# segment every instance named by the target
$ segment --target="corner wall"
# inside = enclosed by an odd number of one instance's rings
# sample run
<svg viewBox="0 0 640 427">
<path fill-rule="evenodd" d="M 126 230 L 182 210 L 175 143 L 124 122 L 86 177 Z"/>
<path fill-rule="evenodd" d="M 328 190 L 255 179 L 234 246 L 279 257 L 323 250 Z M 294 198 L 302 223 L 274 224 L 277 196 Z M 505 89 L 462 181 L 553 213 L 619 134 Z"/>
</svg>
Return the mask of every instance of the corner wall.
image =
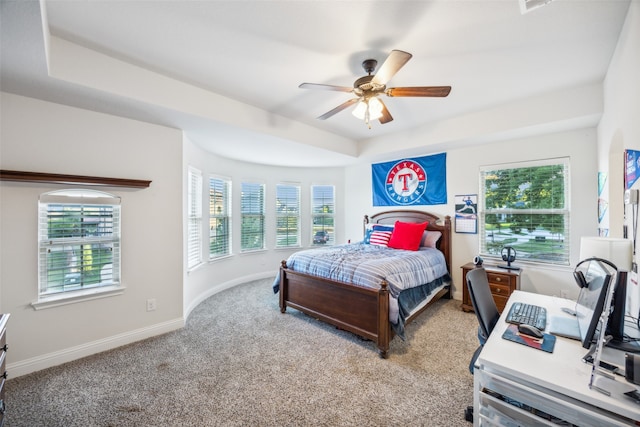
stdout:
<svg viewBox="0 0 640 427">
<path fill-rule="evenodd" d="M 146 189 L 103 187 L 99 189 L 122 197 L 122 281 L 126 289 L 124 294 L 35 311 L 30 304 L 38 295 L 38 264 L 37 218 L 38 198 L 41 193 L 71 187 L 57 184 L 0 181 L 0 311 L 12 314 L 6 330 L 11 351 L 7 353 L 8 369 L 14 377 L 175 329 L 183 327 L 182 280 L 182 131 L 172 129 L 5 93 L 1 93 L 2 120 L 0 154 L 1 169 L 108 177 L 152 180 L 151 186 Z M 156 298 L 157 310 L 146 312 L 147 298 Z"/>
<path fill-rule="evenodd" d="M 624 183 L 624 149 L 640 150 L 640 71 L 640 1 L 631 1 L 625 23 L 622 30 L 604 82 L 604 99 L 605 107 L 603 116 L 598 127 L 598 167 L 600 171 L 608 172 L 610 178 L 608 187 L 609 199 L 609 228 L 611 237 L 621 237 L 624 223 L 629 226 L 629 237 L 632 236 L 633 225 L 631 207 L 623 205 Z M 636 278 L 631 277 L 631 286 L 628 290 L 627 310 L 632 316 L 637 316 L 640 309 L 640 287 Z M 640 181 L 636 181 L 632 188 L 640 190 Z"/>
<path fill-rule="evenodd" d="M 208 180 L 211 175 L 223 176 L 232 180 L 232 255 L 208 262 L 208 247 L 203 248 L 205 261 L 200 267 L 185 273 L 184 284 L 184 308 L 186 316 L 201 302 L 210 296 L 227 288 L 252 280 L 276 276 L 281 261 L 297 250 L 308 248 L 311 243 L 311 204 L 310 189 L 311 185 L 335 185 L 336 193 L 336 230 L 335 243 L 340 244 L 346 242 L 344 221 L 346 209 L 344 186 L 344 168 L 292 168 L 268 166 L 226 159 L 207 152 L 185 139 L 183 177 L 190 165 L 198 169 L 203 173 L 203 203 L 206 209 L 208 198 Z M 267 218 L 266 225 L 266 250 L 240 253 L 240 202 L 242 182 L 260 182 L 266 185 L 265 195 Z M 275 186 L 280 183 L 296 183 L 301 185 L 301 248 L 275 249 L 275 214 L 276 210 L 275 197 Z M 278 295 L 273 295 L 275 301 Z"/>
</svg>

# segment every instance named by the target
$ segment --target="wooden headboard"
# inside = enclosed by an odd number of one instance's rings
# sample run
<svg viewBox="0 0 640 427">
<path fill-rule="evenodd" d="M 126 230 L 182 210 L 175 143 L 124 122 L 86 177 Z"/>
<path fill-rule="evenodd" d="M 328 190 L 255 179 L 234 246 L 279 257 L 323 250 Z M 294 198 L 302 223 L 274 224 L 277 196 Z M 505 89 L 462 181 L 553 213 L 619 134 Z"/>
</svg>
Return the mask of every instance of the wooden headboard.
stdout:
<svg viewBox="0 0 640 427">
<path fill-rule="evenodd" d="M 412 223 L 417 223 L 428 222 L 427 231 L 439 231 L 443 234 L 437 244 L 438 249 L 444 254 L 449 273 L 452 273 L 451 264 L 451 217 L 447 215 L 443 218 L 437 215 L 428 212 L 411 210 L 399 210 L 395 211 L 387 211 L 375 214 L 370 217 L 367 215 L 364 216 L 364 227 L 368 224 L 380 224 L 393 225 L 397 221 Z"/>
</svg>

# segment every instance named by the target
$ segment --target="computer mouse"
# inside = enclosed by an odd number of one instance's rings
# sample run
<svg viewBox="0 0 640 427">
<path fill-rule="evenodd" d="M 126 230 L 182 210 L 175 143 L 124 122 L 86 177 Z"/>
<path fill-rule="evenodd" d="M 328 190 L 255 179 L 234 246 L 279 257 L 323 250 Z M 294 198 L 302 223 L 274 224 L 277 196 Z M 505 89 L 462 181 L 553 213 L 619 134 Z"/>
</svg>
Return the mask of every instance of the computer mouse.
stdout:
<svg viewBox="0 0 640 427">
<path fill-rule="evenodd" d="M 535 327 L 531 325 L 525 324 L 520 324 L 519 326 L 518 324 L 518 329 L 519 333 L 530 336 L 531 337 L 540 339 L 543 338 L 543 334 L 540 330 Z"/>
</svg>

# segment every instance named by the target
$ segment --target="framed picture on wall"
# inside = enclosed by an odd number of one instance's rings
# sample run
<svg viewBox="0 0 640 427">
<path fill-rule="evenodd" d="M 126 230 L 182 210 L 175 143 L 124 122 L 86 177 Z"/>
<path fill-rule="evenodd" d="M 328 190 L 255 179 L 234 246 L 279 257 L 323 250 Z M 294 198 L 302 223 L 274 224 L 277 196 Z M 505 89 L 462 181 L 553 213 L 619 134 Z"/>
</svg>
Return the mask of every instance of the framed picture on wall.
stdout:
<svg viewBox="0 0 640 427">
<path fill-rule="evenodd" d="M 464 233 L 477 234 L 478 225 L 477 208 L 477 204 L 478 198 L 477 194 L 472 194 L 468 195 L 455 195 L 455 232 L 460 233 Z"/>
</svg>

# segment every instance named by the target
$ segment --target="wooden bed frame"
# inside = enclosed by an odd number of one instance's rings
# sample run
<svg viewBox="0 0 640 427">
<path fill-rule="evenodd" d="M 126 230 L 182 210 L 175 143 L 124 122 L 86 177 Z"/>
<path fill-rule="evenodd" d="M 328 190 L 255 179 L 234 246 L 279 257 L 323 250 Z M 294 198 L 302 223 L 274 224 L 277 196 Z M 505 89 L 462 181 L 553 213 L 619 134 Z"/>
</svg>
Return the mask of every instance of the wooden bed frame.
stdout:
<svg viewBox="0 0 640 427">
<path fill-rule="evenodd" d="M 389 320 L 389 292 L 387 283 L 383 281 L 379 290 L 361 287 L 289 270 L 283 259 L 280 269 L 280 309 L 283 314 L 288 306 L 311 316 L 375 342 L 381 357 L 386 358 L 389 348 L 389 344 L 394 335 Z M 446 216 L 443 220 L 438 216 L 426 212 L 402 210 L 382 212 L 369 217 L 365 215 L 363 224 L 394 224 L 396 220 L 414 223 L 429 222 L 426 230 L 439 231 L 443 234 L 437 245 L 444 254 L 449 273 L 451 273 L 451 216 Z M 452 298 L 450 285 L 435 294 L 429 303 L 406 319 L 405 324 L 409 324 L 413 320 L 429 306 L 442 297 Z"/>
</svg>

